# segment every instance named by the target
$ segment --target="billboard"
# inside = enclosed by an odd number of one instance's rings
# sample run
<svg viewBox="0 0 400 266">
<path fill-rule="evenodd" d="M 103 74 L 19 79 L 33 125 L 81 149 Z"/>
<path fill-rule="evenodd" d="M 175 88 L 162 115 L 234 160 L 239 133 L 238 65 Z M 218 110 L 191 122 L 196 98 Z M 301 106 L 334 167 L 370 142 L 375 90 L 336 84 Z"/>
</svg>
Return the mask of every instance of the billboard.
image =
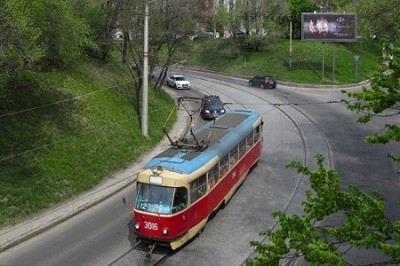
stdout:
<svg viewBox="0 0 400 266">
<path fill-rule="evenodd" d="M 352 13 L 301 13 L 302 23 L 301 22 L 302 29 L 301 34 L 302 40 L 308 41 L 331 42 L 352 42 L 356 41 L 357 37 L 357 18 L 356 14 Z"/>
</svg>

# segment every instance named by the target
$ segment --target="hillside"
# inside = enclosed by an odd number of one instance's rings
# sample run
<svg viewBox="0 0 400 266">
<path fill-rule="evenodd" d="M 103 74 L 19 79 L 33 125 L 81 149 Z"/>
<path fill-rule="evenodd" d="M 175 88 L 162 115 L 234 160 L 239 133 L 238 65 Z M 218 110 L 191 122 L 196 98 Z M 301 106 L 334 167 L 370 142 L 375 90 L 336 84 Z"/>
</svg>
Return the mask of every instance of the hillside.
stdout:
<svg viewBox="0 0 400 266">
<path fill-rule="evenodd" d="M 264 74 L 274 75 L 278 80 L 282 80 L 308 84 L 340 84 L 357 83 L 371 77 L 372 73 L 381 70 L 382 57 L 379 42 L 371 42 L 368 46 L 358 43 L 331 43 L 309 42 L 298 40 L 293 40 L 292 49 L 293 49 L 290 68 L 289 39 L 279 39 L 269 43 L 265 44 L 260 52 L 255 52 L 246 50 L 246 41 L 239 39 L 229 39 L 209 40 L 206 44 L 194 42 L 187 61 L 188 65 L 193 65 L 221 72 L 239 74 L 243 76 L 266 75 Z M 356 67 L 354 56 L 359 56 L 358 61 L 358 66 Z M 324 77 L 322 77 L 322 63 L 324 59 Z"/>
<path fill-rule="evenodd" d="M 30 73 L 29 84 L 24 84 L 27 79 L 18 80 L 14 90 L 0 110 L 0 227 L 11 225 L 79 194 L 93 187 L 114 172 L 125 167 L 144 152 L 157 144 L 163 136 L 160 125 L 164 124 L 175 102 L 165 93 L 155 96 L 151 88 L 149 94 L 149 130 L 150 138 L 143 138 L 139 124 L 140 120 L 133 108 L 133 89 L 129 74 L 125 67 L 114 60 L 102 65 L 90 58 L 85 58 L 73 69 L 48 73 Z"/>
<path fill-rule="evenodd" d="M 121 65 L 116 57 L 103 65 L 90 58 L 84 58 L 73 69 L 61 71 L 28 73 L 16 80 L 15 88 L 0 106 L 0 227 L 14 224 L 88 190 L 108 177 L 114 172 L 127 166 L 145 151 L 156 145 L 163 136 L 159 126 L 164 124 L 174 104 L 173 100 L 165 93 L 157 97 L 150 88 L 149 103 L 149 127 L 150 139 L 142 138 L 140 126 L 140 119 L 134 110 L 134 93 L 131 78 L 125 66 Z M 301 83 L 328 84 L 356 83 L 369 78 L 376 71 L 381 70 L 379 46 L 361 47 L 356 43 L 337 44 L 334 51 L 333 44 L 324 44 L 325 54 L 325 78 L 321 78 L 322 54 L 322 43 L 294 41 L 293 46 L 292 65 L 289 69 L 288 52 L 288 40 L 281 40 L 267 45 L 258 53 L 247 51 L 240 40 L 221 39 L 204 42 L 191 42 L 186 53 L 179 53 L 178 58 L 187 58 L 187 64 L 227 73 L 251 76 L 259 74 L 272 74 L 278 79 Z M 356 75 L 353 55 L 360 55 L 360 66 Z M 332 67 L 333 51 L 335 52 L 335 80 L 332 79 Z"/>
</svg>

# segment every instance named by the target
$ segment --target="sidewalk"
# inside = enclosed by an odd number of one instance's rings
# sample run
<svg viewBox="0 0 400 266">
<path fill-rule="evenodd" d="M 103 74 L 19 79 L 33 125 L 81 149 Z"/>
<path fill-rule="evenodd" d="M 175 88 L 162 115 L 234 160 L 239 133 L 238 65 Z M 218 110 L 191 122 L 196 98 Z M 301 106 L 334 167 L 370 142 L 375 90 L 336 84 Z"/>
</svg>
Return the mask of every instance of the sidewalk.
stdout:
<svg viewBox="0 0 400 266">
<path fill-rule="evenodd" d="M 171 144 L 166 136 L 159 144 L 141 157 L 124 170 L 116 173 L 112 176 L 93 189 L 65 203 L 43 213 L 32 219 L 14 226 L 0 230 L 0 253 L 29 239 L 63 222 L 85 210 L 101 202 L 122 190 L 136 181 L 136 174 L 145 163 L 155 156 L 161 151 Z M 170 137 L 174 140 L 180 136 L 187 121 L 182 112 L 178 112 L 178 117 L 177 121 L 170 132 Z M 172 93 L 171 97 L 176 98 Z"/>
</svg>

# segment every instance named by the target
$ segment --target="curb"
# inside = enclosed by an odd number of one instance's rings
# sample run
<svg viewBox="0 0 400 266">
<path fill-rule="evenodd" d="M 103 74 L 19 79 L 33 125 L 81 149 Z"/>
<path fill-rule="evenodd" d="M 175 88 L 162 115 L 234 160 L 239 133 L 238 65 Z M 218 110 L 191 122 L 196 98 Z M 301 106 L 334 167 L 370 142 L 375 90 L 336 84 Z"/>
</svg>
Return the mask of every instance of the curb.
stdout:
<svg viewBox="0 0 400 266">
<path fill-rule="evenodd" d="M 370 84 L 370 79 L 366 80 L 357 83 L 341 84 L 333 85 L 307 84 L 299 83 L 295 83 L 288 81 L 281 80 L 277 80 L 278 84 L 290 87 L 297 88 L 317 88 L 338 89 L 355 87 L 366 86 Z M 249 80 L 252 76 L 233 74 L 221 72 L 212 71 L 212 70 L 203 69 L 199 67 L 195 67 L 185 66 L 182 64 L 178 64 L 175 68 L 180 68 L 191 71 L 195 71 L 215 74 L 222 75 L 244 79 L 245 79 Z"/>
<path fill-rule="evenodd" d="M 143 155 L 124 170 L 116 173 L 100 184 L 91 190 L 65 203 L 55 207 L 45 212 L 39 214 L 29 221 L 23 222 L 14 226 L 5 228 L 0 231 L 0 253 L 25 241 L 65 221 L 94 206 L 124 189 L 136 181 L 136 173 L 140 170 L 141 166 L 157 154 L 163 149 L 169 146 L 169 140 L 165 136 L 164 139 L 150 151 Z M 367 80 L 356 84 L 332 85 L 321 85 L 299 84 L 283 81 L 279 81 L 279 84 L 295 88 L 303 87 L 304 88 L 346 88 L 367 85 L 371 81 Z M 171 138 L 175 139 L 181 136 L 181 130 L 188 121 L 181 112 L 178 112 L 178 118 L 176 122 L 169 133 Z M 248 79 L 248 76 L 235 75 L 207 70 L 194 68 L 185 68 L 189 70 L 213 73 L 233 77 Z M 179 96 L 175 91 L 170 90 L 166 90 L 174 100 Z"/>
<path fill-rule="evenodd" d="M 42 233 L 47 230 L 73 217 L 105 200 L 131 185 L 136 181 L 136 174 L 146 162 L 155 156 L 162 150 L 170 145 L 168 138 L 164 137 L 162 141 L 148 152 L 143 155 L 125 169 L 115 173 L 93 189 L 67 202 L 42 213 L 37 214 L 34 218 L 13 226 L 7 227 L 0 231 L 0 253 Z M 188 122 L 186 117 L 181 112 L 177 112 L 178 118 L 169 133 L 171 138 L 175 139 L 181 136 L 181 132 L 184 125 Z M 175 100 L 174 91 L 166 90 L 171 96 Z"/>
</svg>

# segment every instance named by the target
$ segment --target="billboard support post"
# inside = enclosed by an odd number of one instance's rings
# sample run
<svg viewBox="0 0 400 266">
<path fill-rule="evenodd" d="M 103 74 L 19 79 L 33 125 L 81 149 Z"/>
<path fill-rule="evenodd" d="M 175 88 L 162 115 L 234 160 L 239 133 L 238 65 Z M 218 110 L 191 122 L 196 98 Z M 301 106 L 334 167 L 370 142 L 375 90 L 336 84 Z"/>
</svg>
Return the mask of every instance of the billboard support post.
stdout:
<svg viewBox="0 0 400 266">
<path fill-rule="evenodd" d="M 290 21 L 290 38 L 289 53 L 289 69 L 291 69 L 292 65 L 292 49 L 293 51 L 292 44 L 292 30 L 293 32 L 292 25 L 292 21 Z"/>
<path fill-rule="evenodd" d="M 357 55 L 354 55 L 355 72 L 355 77 L 357 81 L 358 77 L 358 73 L 359 69 L 358 70 L 359 66 L 359 57 L 361 56 Z"/>
<path fill-rule="evenodd" d="M 301 13 L 301 37 L 302 41 L 307 41 L 322 42 L 322 79 L 324 79 L 325 65 L 325 53 L 324 42 L 333 42 L 333 54 L 332 79 L 335 80 L 336 49 L 336 42 L 357 42 L 357 15 L 354 13 L 315 13 Z"/>
<path fill-rule="evenodd" d="M 332 80 L 335 81 L 335 65 L 336 61 L 335 63 L 336 59 L 336 43 L 333 43 L 333 49 L 332 54 L 333 52 L 332 65 Z"/>
<path fill-rule="evenodd" d="M 325 46 L 324 44 L 326 43 L 322 42 L 322 80 L 324 79 L 325 63 Z"/>
</svg>

